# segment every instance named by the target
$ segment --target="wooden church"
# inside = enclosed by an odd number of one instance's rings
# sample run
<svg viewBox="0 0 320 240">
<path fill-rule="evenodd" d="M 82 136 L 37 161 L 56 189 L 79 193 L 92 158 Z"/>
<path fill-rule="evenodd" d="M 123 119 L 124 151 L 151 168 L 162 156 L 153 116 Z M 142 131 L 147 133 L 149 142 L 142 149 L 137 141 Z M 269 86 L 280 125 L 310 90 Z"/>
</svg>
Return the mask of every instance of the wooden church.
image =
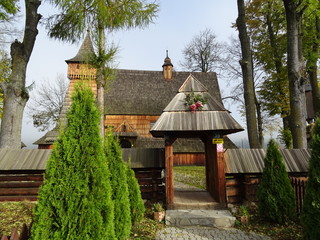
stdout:
<svg viewBox="0 0 320 240">
<path fill-rule="evenodd" d="M 190 72 L 173 71 L 173 66 L 167 52 L 161 71 L 128 70 L 120 69 L 116 70 L 115 79 L 109 82 L 105 90 L 105 116 L 104 118 L 105 128 L 112 128 L 114 132 L 119 138 L 122 148 L 164 148 L 164 138 L 156 138 L 151 135 L 150 131 L 160 116 L 167 105 L 177 93 L 178 89 L 180 88 L 190 75 Z M 98 91 L 94 80 L 96 71 L 87 61 L 90 56 L 95 54 L 89 34 L 88 34 L 84 40 L 76 56 L 66 61 L 68 65 L 68 77 L 70 81 L 68 90 L 60 116 L 60 121 L 64 121 L 69 107 L 71 103 L 71 95 L 74 88 L 74 84 L 81 79 L 88 79 L 94 92 Z M 195 165 L 203 165 L 205 161 L 205 147 L 199 138 L 184 138 L 176 140 L 173 145 L 174 157 L 174 165 L 181 165 L 192 164 Z M 223 108 L 216 72 L 192 72 L 192 76 L 202 84 L 219 105 Z M 56 127 L 35 142 L 39 149 L 51 149 L 58 135 L 58 128 Z M 224 146 L 226 148 L 237 148 L 226 136 Z"/>
</svg>

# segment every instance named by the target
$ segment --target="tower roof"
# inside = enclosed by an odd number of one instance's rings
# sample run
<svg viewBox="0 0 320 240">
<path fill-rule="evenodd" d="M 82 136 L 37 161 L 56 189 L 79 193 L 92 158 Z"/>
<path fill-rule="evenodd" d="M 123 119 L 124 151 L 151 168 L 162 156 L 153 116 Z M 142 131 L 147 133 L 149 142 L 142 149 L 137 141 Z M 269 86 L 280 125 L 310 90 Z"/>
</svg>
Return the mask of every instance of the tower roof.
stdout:
<svg viewBox="0 0 320 240">
<path fill-rule="evenodd" d="M 172 65 L 171 60 L 168 56 L 168 50 L 166 50 L 166 58 L 164 60 L 164 65 L 163 63 L 162 67 L 167 66 L 172 66 L 173 68 L 173 63 Z"/>
<path fill-rule="evenodd" d="M 76 56 L 68 60 L 65 61 L 68 63 L 72 63 L 89 62 L 92 57 L 96 56 L 94 50 L 90 36 L 89 30 Z"/>
</svg>

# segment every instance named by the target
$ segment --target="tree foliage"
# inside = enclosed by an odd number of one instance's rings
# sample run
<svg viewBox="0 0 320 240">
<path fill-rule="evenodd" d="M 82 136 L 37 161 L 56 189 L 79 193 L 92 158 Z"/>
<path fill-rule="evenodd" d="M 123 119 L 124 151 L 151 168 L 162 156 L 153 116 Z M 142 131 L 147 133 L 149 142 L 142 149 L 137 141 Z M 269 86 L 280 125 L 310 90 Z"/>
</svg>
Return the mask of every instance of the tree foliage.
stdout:
<svg viewBox="0 0 320 240">
<path fill-rule="evenodd" d="M 19 9 L 17 5 L 18 0 L 1 0 L 0 3 L 0 21 L 2 20 L 6 21 L 9 20 L 10 16 L 11 16 L 17 13 Z"/>
<path fill-rule="evenodd" d="M 190 71 L 211 72 L 218 68 L 218 62 L 220 61 L 222 52 L 222 44 L 217 41 L 216 36 L 212 30 L 207 28 L 199 33 L 199 35 L 194 36 L 192 40 L 187 44 L 183 51 L 184 60 L 181 65 L 187 70 Z"/>
<path fill-rule="evenodd" d="M 314 240 L 319 239 L 320 233 L 320 217 L 319 219 L 320 211 L 320 119 L 318 118 L 315 123 L 314 130 L 313 128 L 312 147 L 311 158 L 309 163 L 308 178 L 304 200 L 302 214 L 301 219 L 303 230 L 304 239 L 309 240 Z"/>
<path fill-rule="evenodd" d="M 272 222 L 280 223 L 284 223 L 287 219 L 292 219 L 295 213 L 295 198 L 294 191 L 290 183 L 287 172 L 284 165 L 282 156 L 279 150 L 277 143 L 272 139 L 268 144 L 267 152 L 264 161 L 264 168 L 261 181 L 258 190 L 257 194 L 258 200 L 259 214 L 263 217 Z"/>
<path fill-rule="evenodd" d="M 113 204 L 111 198 L 111 191 L 108 166 L 107 165 L 102 140 L 99 134 L 99 115 L 91 89 L 82 85 L 77 85 L 74 93 L 72 97 L 72 104 L 67 115 L 67 125 L 64 132 L 61 132 L 58 139 L 54 145 L 53 151 L 48 161 L 44 183 L 40 190 L 38 203 L 35 210 L 32 229 L 32 239 L 67 239 L 71 240 L 78 239 L 114 239 L 113 212 Z"/>
<path fill-rule="evenodd" d="M 127 168 L 125 163 L 122 159 L 122 154 L 121 149 L 119 145 L 114 138 L 112 131 L 109 131 L 106 141 L 106 151 L 107 161 L 111 173 L 110 177 L 110 181 L 112 190 L 112 198 L 114 205 L 114 218 L 115 232 L 116 238 L 120 240 L 129 238 L 131 227 L 130 202 L 129 197 L 129 193 L 127 181 Z"/>
<path fill-rule="evenodd" d="M 68 83 L 66 79 L 62 75 L 58 75 L 56 83 L 52 83 L 48 82 L 42 83 L 37 89 L 36 85 L 36 92 L 32 95 L 29 103 L 27 107 L 29 111 L 28 112 L 29 117 L 33 119 L 34 126 L 38 128 L 42 131 L 46 131 L 55 126 L 58 121 L 61 109 L 62 109 L 64 98 L 68 89 Z"/>
<path fill-rule="evenodd" d="M 132 225 L 138 223 L 142 220 L 144 216 L 145 208 L 144 203 L 142 198 L 139 184 L 137 178 L 135 177 L 135 173 L 133 169 L 131 169 L 129 162 L 126 166 L 127 170 L 126 171 L 128 188 L 129 192 L 130 208 Z"/>
</svg>

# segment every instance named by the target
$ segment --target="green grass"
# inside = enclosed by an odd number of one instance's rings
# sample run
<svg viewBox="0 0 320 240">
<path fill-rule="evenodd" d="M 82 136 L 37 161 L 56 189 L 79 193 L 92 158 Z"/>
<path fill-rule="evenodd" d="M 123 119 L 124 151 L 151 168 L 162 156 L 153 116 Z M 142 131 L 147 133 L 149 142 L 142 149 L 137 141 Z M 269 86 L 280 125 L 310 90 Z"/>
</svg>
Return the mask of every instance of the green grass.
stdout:
<svg viewBox="0 0 320 240">
<path fill-rule="evenodd" d="M 249 224 L 242 224 L 238 221 L 236 221 L 236 225 L 235 227 L 243 231 L 248 232 L 253 232 L 257 233 L 264 234 L 270 237 L 274 240 L 302 240 L 302 229 L 297 216 L 296 221 L 289 221 L 283 224 L 279 224 L 271 223 L 263 219 L 258 215 L 257 208 L 249 208 Z"/>
<path fill-rule="evenodd" d="M 30 224 L 31 222 L 32 210 L 35 205 L 35 202 L 25 201 L 21 201 L 23 202 L 0 202 L 0 236 L 1 238 L 2 234 L 9 235 L 10 235 L 13 229 L 15 228 L 19 231 L 21 230 L 23 223 Z"/>
<path fill-rule="evenodd" d="M 30 224 L 32 216 L 32 211 L 36 203 L 34 202 L 25 201 L 21 202 L 0 202 L 0 237 L 4 234 L 9 236 L 15 227 L 19 231 L 21 230 L 23 223 Z M 146 206 L 146 211 L 145 218 L 139 223 L 132 227 L 130 236 L 129 240 L 148 240 L 155 239 L 157 232 L 165 227 L 164 223 L 160 223 L 153 221 L 152 216 L 151 204 Z"/>
<path fill-rule="evenodd" d="M 177 181 L 196 187 L 203 189 L 206 189 L 206 178 L 205 167 L 203 166 L 175 166 L 173 172 L 174 170 L 174 177 L 175 181 Z"/>
</svg>

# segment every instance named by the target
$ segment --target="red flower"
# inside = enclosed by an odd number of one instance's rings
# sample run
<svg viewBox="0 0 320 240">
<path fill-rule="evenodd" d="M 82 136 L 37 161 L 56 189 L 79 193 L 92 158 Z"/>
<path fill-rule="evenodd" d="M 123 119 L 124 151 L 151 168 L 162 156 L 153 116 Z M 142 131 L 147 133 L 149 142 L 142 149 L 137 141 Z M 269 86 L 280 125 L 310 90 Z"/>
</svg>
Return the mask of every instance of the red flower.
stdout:
<svg viewBox="0 0 320 240">
<path fill-rule="evenodd" d="M 196 104 L 197 109 L 199 107 L 203 107 L 203 105 L 201 101 L 197 101 Z"/>
<path fill-rule="evenodd" d="M 198 108 L 197 107 L 196 104 L 191 104 L 190 107 L 191 110 L 194 111 Z"/>
</svg>

